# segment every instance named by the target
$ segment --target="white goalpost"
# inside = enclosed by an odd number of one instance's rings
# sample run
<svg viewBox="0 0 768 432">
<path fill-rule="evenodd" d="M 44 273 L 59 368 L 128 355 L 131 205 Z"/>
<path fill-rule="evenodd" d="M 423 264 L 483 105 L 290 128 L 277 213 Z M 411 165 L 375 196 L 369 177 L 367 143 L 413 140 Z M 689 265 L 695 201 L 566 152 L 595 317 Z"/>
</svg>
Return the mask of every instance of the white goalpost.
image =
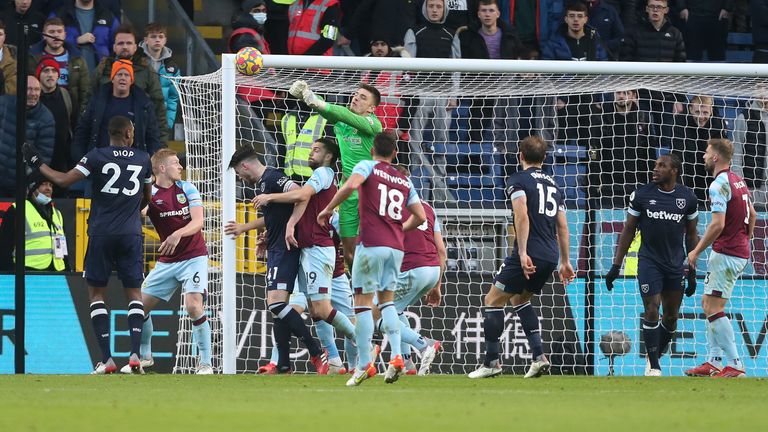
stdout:
<svg viewBox="0 0 768 432">
<path fill-rule="evenodd" d="M 636 248 L 632 249 L 613 291 L 608 293 L 604 283 L 626 215 L 628 196 L 638 185 L 648 182 L 656 157 L 674 151 L 684 160 L 680 181 L 693 188 L 699 199 L 699 233 L 703 232 L 710 218 L 705 186 L 713 179 L 704 170 L 701 157 L 706 139 L 720 137 L 732 140 L 735 146 L 734 170 L 748 181 L 759 215 L 750 263 L 726 309 L 735 327 L 738 349 L 751 376 L 768 374 L 767 338 L 768 328 L 768 228 L 766 208 L 768 144 L 768 64 L 721 64 L 466 60 L 403 58 L 283 56 L 265 55 L 263 71 L 252 77 L 236 73 L 233 54 L 223 54 L 221 69 L 212 74 L 174 79 L 181 97 L 187 155 L 187 178 L 199 188 L 206 204 L 205 234 L 210 253 L 209 314 L 213 331 L 214 369 L 221 373 L 253 373 L 269 360 L 272 347 L 271 318 L 265 306 L 264 263 L 256 257 L 256 232 L 232 240 L 222 233 L 226 221 L 246 222 L 258 216 L 249 202 L 256 191 L 238 181 L 227 165 L 236 147 L 254 146 L 269 166 L 285 167 L 286 141 L 281 119 L 294 115 L 300 128 L 313 114 L 308 107 L 286 95 L 288 87 L 299 78 L 330 103 L 347 106 L 349 97 L 361 81 L 376 86 L 383 95 L 377 114 L 385 127 L 398 135 L 398 162 L 407 166 L 419 194 L 434 206 L 442 223 L 448 251 L 443 303 L 438 309 L 416 304 L 407 311 L 412 327 L 443 343 L 445 349 L 433 365 L 433 373 L 468 373 L 481 361 L 484 348 L 482 303 L 495 271 L 511 249 L 514 236 L 511 212 L 504 193 L 506 177 L 517 170 L 517 142 L 529 135 L 542 135 L 552 146 L 544 167 L 564 191 L 568 213 L 571 261 L 577 271 L 577 280 L 567 288 L 552 280 L 534 302 L 541 317 L 542 339 L 553 363 L 553 374 L 642 375 L 646 361 L 639 323 L 643 309 L 636 277 Z M 677 375 L 701 362 L 706 354 L 705 328 L 700 305 L 708 252 L 699 263 L 698 292 L 683 300 L 675 338 L 661 361 L 665 375 Z M 506 373 L 521 373 L 532 356 L 522 329 L 510 307 L 505 320 L 501 358 Z M 197 366 L 190 325 L 186 317 L 180 324 L 175 373 L 189 373 Z M 308 353 L 297 345 L 291 354 L 296 371 L 307 371 Z"/>
</svg>

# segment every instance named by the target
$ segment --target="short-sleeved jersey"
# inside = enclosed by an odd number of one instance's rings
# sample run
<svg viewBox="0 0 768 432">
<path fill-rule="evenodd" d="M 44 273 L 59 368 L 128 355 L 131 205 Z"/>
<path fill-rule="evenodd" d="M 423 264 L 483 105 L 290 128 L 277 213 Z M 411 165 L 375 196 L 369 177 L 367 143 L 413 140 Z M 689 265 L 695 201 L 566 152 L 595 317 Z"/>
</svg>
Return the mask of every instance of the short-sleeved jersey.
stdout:
<svg viewBox="0 0 768 432">
<path fill-rule="evenodd" d="M 91 179 L 93 187 L 90 215 L 88 221 L 88 236 L 111 235 L 141 235 L 142 221 L 140 215 L 140 208 L 145 184 L 151 183 L 151 165 L 149 155 L 141 149 L 111 146 L 91 149 L 79 162 L 75 168 Z"/>
<path fill-rule="evenodd" d="M 188 225 L 191 221 L 190 208 L 203 206 L 202 198 L 198 190 L 192 183 L 185 181 L 177 181 L 167 188 L 163 188 L 154 183 L 152 190 L 152 196 L 149 203 L 147 213 L 162 241 L 174 232 Z M 198 232 L 190 236 L 182 237 L 175 249 L 173 255 L 162 255 L 158 258 L 158 262 L 170 263 L 184 261 L 208 254 L 202 231 Z"/>
<path fill-rule="evenodd" d="M 423 207 L 425 211 L 426 219 L 417 229 L 405 233 L 404 242 L 404 256 L 400 272 L 404 272 L 415 268 L 433 266 L 440 266 L 434 235 L 435 232 L 440 232 L 440 225 L 433 208 L 426 201 L 421 201 Z M 405 208 L 403 214 L 404 221 L 411 215 Z"/>
<path fill-rule="evenodd" d="M 315 193 L 310 199 L 306 209 L 296 227 L 298 246 L 302 248 L 315 246 L 328 247 L 334 246 L 331 233 L 328 229 L 319 225 L 316 220 L 317 216 L 331 201 L 337 190 L 336 180 L 334 171 L 329 167 L 320 167 L 315 169 L 306 184 L 312 187 Z"/>
<path fill-rule="evenodd" d="M 531 167 L 525 170 L 514 173 L 510 178 L 507 193 L 511 201 L 521 197 L 525 196 L 527 201 L 527 211 L 529 222 L 529 235 L 527 245 L 527 254 L 533 259 L 554 263 L 558 263 L 559 253 L 557 239 L 556 221 L 558 212 L 564 212 L 565 208 L 562 193 L 551 176 L 542 172 L 540 168 Z M 512 251 L 515 255 L 519 253 L 517 240 Z"/>
<path fill-rule="evenodd" d="M 287 223 L 292 213 L 294 205 L 285 203 L 279 203 L 271 202 L 263 208 L 263 212 L 267 233 L 267 250 L 285 250 L 285 231 Z M 265 194 L 280 193 L 288 191 L 294 183 L 282 170 L 271 168 L 266 168 L 260 180 L 257 185 L 256 191 L 256 195 Z"/>
<path fill-rule="evenodd" d="M 419 197 L 409 180 L 388 163 L 380 161 L 361 161 L 354 167 L 353 174 L 360 174 L 366 179 L 359 188 L 359 202 L 358 207 L 360 218 L 360 230 L 358 242 L 366 247 L 383 246 L 403 251 L 404 234 L 402 230 L 402 225 L 406 220 L 403 216 L 403 209 L 408 206 L 419 201 Z"/>
<path fill-rule="evenodd" d="M 641 233 L 641 244 L 638 254 L 639 260 L 648 260 L 654 263 L 656 267 L 664 271 L 675 274 L 682 272 L 686 255 L 685 242 L 686 228 L 689 221 L 698 218 L 697 199 L 693 191 L 688 187 L 678 183 L 672 191 L 663 191 L 655 183 L 649 183 L 639 188 L 630 195 L 628 214 L 639 218 L 638 227 Z"/>
<path fill-rule="evenodd" d="M 745 182 L 741 177 L 729 170 L 720 171 L 710 186 L 709 191 L 711 203 L 711 209 L 713 213 L 725 213 L 725 225 L 719 236 L 713 244 L 713 250 L 719 253 L 746 259 L 750 258 L 750 242 L 748 230 L 749 220 L 749 207 L 751 198 Z"/>
</svg>

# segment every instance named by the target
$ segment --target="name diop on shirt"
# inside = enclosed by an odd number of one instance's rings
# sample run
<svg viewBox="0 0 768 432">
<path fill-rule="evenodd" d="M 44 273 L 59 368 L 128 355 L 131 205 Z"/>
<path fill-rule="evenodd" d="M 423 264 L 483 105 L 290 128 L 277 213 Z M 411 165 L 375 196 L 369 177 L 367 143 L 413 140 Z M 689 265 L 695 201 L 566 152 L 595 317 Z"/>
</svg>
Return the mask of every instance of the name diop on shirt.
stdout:
<svg viewBox="0 0 768 432">
<path fill-rule="evenodd" d="M 376 175 L 394 183 L 406 186 L 410 186 L 409 181 L 400 177 L 394 176 L 379 169 L 374 169 L 373 171 L 375 175 Z"/>
<path fill-rule="evenodd" d="M 163 218 L 166 217 L 181 216 L 185 216 L 189 214 L 189 209 L 188 207 L 184 207 L 184 208 L 177 210 L 168 211 L 159 213 L 159 217 Z"/>
<path fill-rule="evenodd" d="M 683 219 L 684 215 L 683 214 L 671 213 L 663 210 L 657 211 L 652 211 L 646 208 L 646 214 L 648 218 L 659 220 L 670 220 L 675 222 L 679 222 Z"/>
</svg>

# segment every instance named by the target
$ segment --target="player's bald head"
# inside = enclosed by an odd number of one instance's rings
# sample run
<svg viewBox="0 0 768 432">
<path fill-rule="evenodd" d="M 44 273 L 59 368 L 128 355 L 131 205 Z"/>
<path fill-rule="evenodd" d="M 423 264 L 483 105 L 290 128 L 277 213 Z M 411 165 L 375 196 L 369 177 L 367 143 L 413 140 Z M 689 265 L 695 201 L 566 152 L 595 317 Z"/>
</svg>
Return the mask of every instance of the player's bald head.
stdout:
<svg viewBox="0 0 768 432">
<path fill-rule="evenodd" d="M 519 149 L 525 161 L 530 164 L 540 164 L 544 161 L 548 147 L 547 142 L 539 136 L 532 135 L 525 138 L 519 143 Z"/>
</svg>

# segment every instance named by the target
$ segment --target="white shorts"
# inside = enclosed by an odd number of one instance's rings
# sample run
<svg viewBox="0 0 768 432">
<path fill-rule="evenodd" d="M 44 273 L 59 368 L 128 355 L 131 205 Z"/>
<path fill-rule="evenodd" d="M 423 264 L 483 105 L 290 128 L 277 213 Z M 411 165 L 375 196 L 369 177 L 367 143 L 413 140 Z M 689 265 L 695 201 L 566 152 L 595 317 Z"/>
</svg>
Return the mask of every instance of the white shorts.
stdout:
<svg viewBox="0 0 768 432">
<path fill-rule="evenodd" d="M 168 302 L 180 284 L 181 285 L 183 294 L 192 293 L 198 293 L 205 294 L 208 282 L 208 256 L 200 256 L 183 261 L 172 263 L 167 263 L 157 262 L 155 266 L 145 279 L 142 285 L 142 293 L 150 295 L 161 299 Z"/>
<path fill-rule="evenodd" d="M 299 291 L 295 291 L 290 294 L 288 304 L 292 306 L 299 306 L 302 310 L 306 311 L 308 308 L 308 304 L 307 299 L 305 294 Z"/>
<path fill-rule="evenodd" d="M 712 251 L 709 256 L 707 272 L 704 281 L 704 294 L 716 297 L 727 299 L 731 297 L 736 281 L 741 275 L 748 263 L 748 259 L 731 256 Z"/>
<path fill-rule="evenodd" d="M 402 312 L 409 306 L 414 304 L 430 290 L 435 287 L 440 276 L 440 266 L 430 266 L 428 267 L 418 267 L 399 274 L 397 282 L 397 289 L 394 296 L 394 303 L 397 311 Z"/>
<path fill-rule="evenodd" d="M 370 294 L 379 291 L 395 291 L 397 280 L 402 262 L 404 253 L 399 250 L 382 246 L 366 247 L 359 243 L 355 248 L 354 262 L 352 270 L 352 286 L 355 294 Z"/>
<path fill-rule="evenodd" d="M 298 276 L 299 289 L 306 294 L 311 301 L 325 300 L 331 298 L 331 292 L 333 272 L 335 265 L 336 255 L 334 247 L 326 247 L 315 246 L 307 248 L 302 248 L 300 258 L 300 265 Z"/>
</svg>

